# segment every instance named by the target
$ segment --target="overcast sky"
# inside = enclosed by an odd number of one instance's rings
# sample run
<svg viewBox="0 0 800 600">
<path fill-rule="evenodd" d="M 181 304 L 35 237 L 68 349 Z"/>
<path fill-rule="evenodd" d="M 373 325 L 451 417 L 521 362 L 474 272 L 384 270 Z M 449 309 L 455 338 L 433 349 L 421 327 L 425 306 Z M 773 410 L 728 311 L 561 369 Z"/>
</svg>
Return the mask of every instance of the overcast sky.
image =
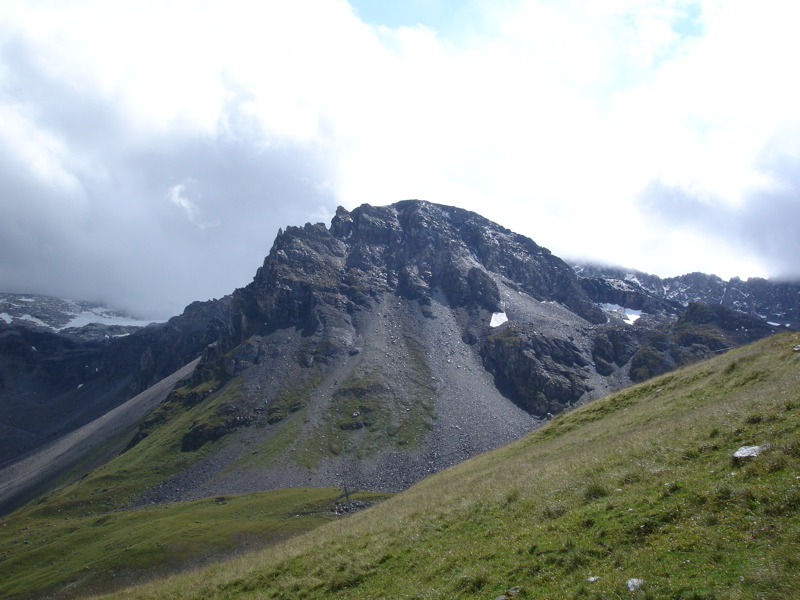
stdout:
<svg viewBox="0 0 800 600">
<path fill-rule="evenodd" d="M 800 277 L 800 87 L 797 83 L 800 4 L 792 0 L 413 0 L 386 2 L 382 0 L 70 1 L 3 0 L 0 9 L 0 291 L 40 293 L 108 302 L 152 318 L 178 314 L 188 302 L 222 296 L 250 282 L 281 227 L 330 220 L 337 205 L 386 204 L 413 197 L 468 208 L 528 236 L 563 258 L 589 258 L 668 276 L 697 271 L 730 276 Z"/>
</svg>

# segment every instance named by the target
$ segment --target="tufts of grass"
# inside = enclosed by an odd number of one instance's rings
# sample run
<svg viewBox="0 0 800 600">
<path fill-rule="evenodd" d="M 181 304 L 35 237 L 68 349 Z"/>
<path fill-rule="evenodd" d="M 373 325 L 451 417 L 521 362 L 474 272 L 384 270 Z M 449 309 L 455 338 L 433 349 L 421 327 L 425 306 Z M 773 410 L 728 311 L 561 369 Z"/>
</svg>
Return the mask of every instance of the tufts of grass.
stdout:
<svg viewBox="0 0 800 600">
<path fill-rule="evenodd" d="M 364 427 L 368 428 L 389 417 L 385 414 L 383 398 L 390 392 L 383 383 L 380 377 L 373 372 L 360 377 L 351 374 L 338 388 L 333 395 L 334 407 L 334 425 L 344 431 L 351 431 Z"/>
<path fill-rule="evenodd" d="M 314 438 L 325 439 L 327 453 L 331 455 L 352 454 L 359 459 L 371 457 L 377 451 L 390 447 L 405 449 L 418 448 L 425 440 L 435 418 L 434 405 L 434 390 L 430 387 L 431 371 L 420 347 L 413 337 L 406 335 L 402 339 L 411 369 L 401 374 L 401 382 L 392 384 L 387 384 L 380 372 L 357 365 L 334 393 L 330 405 L 330 417 Z"/>
<path fill-rule="evenodd" d="M 101 466 L 84 474 L 78 481 L 73 480 L 49 493 L 45 501 L 39 500 L 36 509 L 42 514 L 52 514 L 57 511 L 61 518 L 75 518 L 98 515 L 113 511 L 119 511 L 140 503 L 142 493 L 172 475 L 186 468 L 204 456 L 214 447 L 214 439 L 207 439 L 196 448 L 187 448 L 184 442 L 188 434 L 203 424 L 213 424 L 228 402 L 238 397 L 239 379 L 233 379 L 219 390 L 214 391 L 202 390 L 203 399 L 179 410 L 175 410 L 170 419 L 149 426 L 146 435 Z M 171 397 L 174 406 L 182 398 L 195 393 L 184 390 L 176 397 Z M 120 449 L 124 442 L 117 440 L 111 440 Z"/>
<path fill-rule="evenodd" d="M 293 381 L 285 383 L 267 409 L 267 420 L 268 424 L 274 424 L 305 407 L 310 396 L 320 383 L 322 376 L 319 366 L 312 369 L 306 369 L 305 377 L 300 381 Z"/>
</svg>

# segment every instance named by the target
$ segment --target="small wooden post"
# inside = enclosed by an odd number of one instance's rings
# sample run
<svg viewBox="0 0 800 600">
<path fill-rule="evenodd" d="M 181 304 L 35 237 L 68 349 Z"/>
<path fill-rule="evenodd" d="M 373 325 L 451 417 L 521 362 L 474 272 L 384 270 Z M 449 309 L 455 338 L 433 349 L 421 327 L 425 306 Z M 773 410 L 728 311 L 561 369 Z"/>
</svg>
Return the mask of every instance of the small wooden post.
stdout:
<svg viewBox="0 0 800 600">
<path fill-rule="evenodd" d="M 347 509 L 347 512 L 350 513 L 352 512 L 352 509 L 349 496 L 349 492 L 347 487 L 346 485 L 344 489 L 345 493 Z"/>
</svg>

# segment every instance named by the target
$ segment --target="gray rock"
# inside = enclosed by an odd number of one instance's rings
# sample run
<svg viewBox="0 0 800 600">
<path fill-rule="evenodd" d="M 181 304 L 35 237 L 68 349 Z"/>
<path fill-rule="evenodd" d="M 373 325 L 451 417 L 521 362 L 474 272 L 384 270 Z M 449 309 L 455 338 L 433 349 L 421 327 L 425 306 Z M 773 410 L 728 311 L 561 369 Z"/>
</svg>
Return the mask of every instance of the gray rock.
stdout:
<svg viewBox="0 0 800 600">
<path fill-rule="evenodd" d="M 645 584 L 644 580 L 637 578 L 630 578 L 627 582 L 627 586 L 630 591 L 635 591 L 640 589 Z"/>
<path fill-rule="evenodd" d="M 749 459 L 756 457 L 764 450 L 765 446 L 742 446 L 734 452 L 733 457 L 734 464 L 738 464 Z"/>
</svg>

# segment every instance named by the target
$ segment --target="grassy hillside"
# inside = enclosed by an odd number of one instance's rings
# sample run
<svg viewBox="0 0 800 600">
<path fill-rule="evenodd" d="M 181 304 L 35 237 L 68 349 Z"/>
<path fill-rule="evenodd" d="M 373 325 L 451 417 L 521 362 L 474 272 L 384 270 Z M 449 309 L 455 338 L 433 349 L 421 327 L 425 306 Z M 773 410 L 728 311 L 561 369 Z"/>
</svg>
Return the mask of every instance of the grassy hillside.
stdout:
<svg viewBox="0 0 800 600">
<path fill-rule="evenodd" d="M 209 382 L 177 389 L 145 422 L 146 437 L 112 460 L 75 481 L 75 472 L 63 474 L 64 484 L 0 520 L 0 598 L 27 598 L 57 593 L 58 597 L 71 597 L 92 591 L 115 589 L 139 581 L 201 565 L 246 550 L 268 546 L 336 519 L 333 508 L 342 503 L 340 490 L 332 488 L 296 488 L 235 496 L 221 496 L 190 502 L 151 506 L 136 506 L 142 492 L 203 457 L 219 443 L 213 440 L 187 453 L 183 448 L 186 432 L 200 424 L 213 423 L 221 407 L 239 392 L 238 380 L 216 393 L 208 393 Z M 352 496 L 353 501 L 371 503 L 385 499 L 389 494 L 358 493 Z M 132 434 L 128 431 L 108 443 L 115 446 Z"/>
<path fill-rule="evenodd" d="M 800 354 L 791 350 L 800 340 L 796 334 L 777 336 L 611 395 L 561 417 L 521 441 L 441 473 L 372 508 L 257 553 L 117 593 L 112 598 L 494 598 L 507 589 L 520 585 L 519 598 L 675 598 L 692 599 L 789 598 L 800 588 Z M 731 455 L 744 444 L 764 447 L 757 457 L 738 462 Z M 632 592 L 627 583 L 634 578 L 644 582 Z"/>
<path fill-rule="evenodd" d="M 343 505 L 340 491 L 330 488 L 294 488 L 236 496 L 222 496 L 189 502 L 141 508 L 133 510 L 90 513 L 75 510 L 70 504 L 45 501 L 22 510 L 0 521 L 0 598 L 27 598 L 47 592 L 63 598 L 93 590 L 114 589 L 124 585 L 207 563 L 247 549 L 263 548 L 319 526 L 336 518 L 332 510 L 336 504 Z M 376 501 L 387 495 L 359 493 L 350 496 L 353 502 Z"/>
<path fill-rule="evenodd" d="M 339 492 L 332 489 L 295 489 L 120 511 L 133 488 L 104 468 L 0 521 L 0 596 L 26 598 L 45 590 L 58 591 L 60 597 L 118 587 L 138 580 L 216 561 L 210 566 L 114 593 L 113 598 L 494 598 L 514 586 L 522 587 L 516 598 L 788 598 L 800 587 L 800 354 L 791 350 L 800 340 L 796 333 L 775 337 L 627 389 L 562 416 L 521 441 L 431 477 L 402 494 L 345 519 L 335 519 L 329 510 Z M 119 458 L 140 477 L 174 452 L 163 430 Z M 743 445 L 764 446 L 758 457 L 738 462 L 731 455 Z M 268 549 L 230 560 L 219 561 L 238 549 L 264 547 Z M 644 582 L 638 590 L 629 591 L 628 580 L 635 578 Z"/>
</svg>

